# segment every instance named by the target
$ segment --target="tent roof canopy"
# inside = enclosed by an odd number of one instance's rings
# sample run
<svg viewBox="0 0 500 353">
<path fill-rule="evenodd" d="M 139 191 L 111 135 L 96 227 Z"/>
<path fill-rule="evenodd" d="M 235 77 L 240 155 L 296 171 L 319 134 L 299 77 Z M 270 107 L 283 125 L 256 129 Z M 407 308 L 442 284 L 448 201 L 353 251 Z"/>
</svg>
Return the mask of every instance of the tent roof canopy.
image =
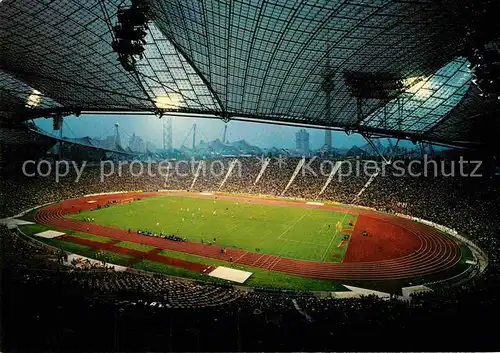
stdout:
<svg viewBox="0 0 500 353">
<path fill-rule="evenodd" d="M 463 142 L 484 142 L 483 129 L 488 129 L 489 117 L 500 110 L 500 101 L 481 100 L 471 82 L 472 74 L 463 53 L 464 26 L 456 12 L 457 7 L 470 0 L 408 0 L 288 0 L 150 0 L 154 18 L 149 27 L 144 58 L 137 63 L 135 72 L 127 72 L 122 68 L 112 47 L 112 26 L 117 22 L 117 9 L 130 6 L 130 0 L 3 0 L 0 4 L 0 118 L 43 116 L 43 111 L 161 111 L 209 115 L 230 119 L 236 117 L 285 123 L 321 126 L 413 137 L 452 143 Z M 391 85 L 395 87 L 386 97 L 373 95 L 373 90 L 385 90 Z M 361 91 L 371 90 L 369 96 L 355 97 Z M 353 79 L 361 85 L 353 89 Z"/>
</svg>

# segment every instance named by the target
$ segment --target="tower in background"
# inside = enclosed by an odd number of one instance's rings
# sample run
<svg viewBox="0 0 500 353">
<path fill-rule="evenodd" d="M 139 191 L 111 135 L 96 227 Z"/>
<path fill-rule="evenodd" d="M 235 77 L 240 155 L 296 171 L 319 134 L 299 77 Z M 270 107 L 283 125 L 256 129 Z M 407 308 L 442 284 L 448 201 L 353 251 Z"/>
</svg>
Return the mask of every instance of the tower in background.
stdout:
<svg viewBox="0 0 500 353">
<path fill-rule="evenodd" d="M 115 129 L 114 144 L 114 148 L 115 150 L 119 150 L 122 148 L 121 143 L 121 141 L 119 129 L 119 124 L 117 123 L 115 123 Z"/>
<path fill-rule="evenodd" d="M 226 125 L 225 123 L 223 136 L 222 143 L 226 144 L 224 143 L 226 143 L 227 133 L 227 124 Z"/>
<path fill-rule="evenodd" d="M 171 116 L 167 116 L 163 122 L 163 149 L 166 150 L 170 151 L 173 149 L 172 136 L 172 118 Z"/>
<path fill-rule="evenodd" d="M 332 150 L 332 134 L 331 130 L 325 130 L 325 143 L 324 141 L 325 149 L 329 152 L 333 151 Z"/>
<path fill-rule="evenodd" d="M 196 124 L 193 124 L 193 128 L 192 143 L 192 149 L 194 150 L 196 146 Z"/>
</svg>

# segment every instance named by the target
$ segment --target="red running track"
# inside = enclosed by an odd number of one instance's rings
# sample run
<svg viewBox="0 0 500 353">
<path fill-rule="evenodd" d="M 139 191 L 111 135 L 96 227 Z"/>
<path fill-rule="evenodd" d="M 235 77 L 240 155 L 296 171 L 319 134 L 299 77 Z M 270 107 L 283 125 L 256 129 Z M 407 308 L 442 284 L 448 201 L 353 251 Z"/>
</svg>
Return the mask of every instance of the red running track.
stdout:
<svg viewBox="0 0 500 353">
<path fill-rule="evenodd" d="M 238 264 L 317 279 L 334 280 L 383 280 L 419 277 L 444 271 L 456 265 L 460 259 L 460 249 L 457 243 L 441 234 L 433 228 L 402 218 L 386 214 L 350 208 L 310 205 L 291 201 L 260 199 L 232 196 L 189 194 L 191 193 L 129 193 L 125 194 L 102 195 L 68 200 L 42 208 L 35 216 L 36 222 L 68 230 L 83 232 L 109 237 L 121 241 L 129 241 L 152 246 L 161 249 L 167 249 L 205 257 L 227 261 L 231 258 Z M 228 249 L 223 255 L 218 246 L 189 242 L 176 242 L 158 238 L 148 237 L 115 228 L 64 218 L 64 215 L 75 213 L 79 210 L 93 209 L 99 204 L 133 198 L 140 199 L 158 195 L 166 195 L 226 199 L 235 201 L 296 207 L 326 209 L 359 214 L 357 222 L 343 263 L 318 262 L 287 258 L 271 255 L 255 253 L 239 249 Z M 370 234 L 366 237 L 361 234 L 365 230 Z M 97 202 L 89 204 L 89 199 Z"/>
</svg>

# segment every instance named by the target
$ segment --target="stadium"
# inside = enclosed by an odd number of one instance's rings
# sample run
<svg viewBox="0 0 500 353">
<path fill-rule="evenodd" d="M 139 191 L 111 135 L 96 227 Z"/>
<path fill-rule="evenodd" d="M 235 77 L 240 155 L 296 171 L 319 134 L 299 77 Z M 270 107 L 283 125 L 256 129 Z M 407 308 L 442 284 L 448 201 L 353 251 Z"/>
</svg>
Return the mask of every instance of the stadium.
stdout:
<svg viewBox="0 0 500 353">
<path fill-rule="evenodd" d="M 498 307 L 500 231 L 498 118 L 500 110 L 500 34 L 494 16 L 500 9 L 495 1 L 354 1 L 86 0 L 0 0 L 0 125 L 1 207 L 0 211 L 2 327 L 0 348 L 5 352 L 42 351 L 267 351 L 498 350 L 493 324 Z M 161 136 L 162 149 L 131 134 L 128 148 L 123 143 L 129 119 Z M 296 149 L 256 147 L 241 135 L 263 140 L 274 130 L 272 144 L 281 146 L 291 130 L 296 138 Z M 367 145 L 342 148 L 333 145 L 341 136 L 356 137 Z M 205 139 L 203 126 L 223 126 L 220 138 Z M 96 130 L 110 126 L 97 137 L 76 135 L 72 129 Z M 191 119 L 197 122 L 179 133 L 178 126 Z"/>
</svg>

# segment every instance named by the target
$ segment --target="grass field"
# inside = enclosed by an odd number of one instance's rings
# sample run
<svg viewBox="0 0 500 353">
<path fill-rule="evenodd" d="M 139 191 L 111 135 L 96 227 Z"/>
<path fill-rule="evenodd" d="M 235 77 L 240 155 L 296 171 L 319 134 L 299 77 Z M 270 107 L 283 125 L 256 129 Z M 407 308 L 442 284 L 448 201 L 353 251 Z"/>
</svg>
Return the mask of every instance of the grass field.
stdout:
<svg viewBox="0 0 500 353">
<path fill-rule="evenodd" d="M 152 250 L 155 248 L 147 245 L 134 243 L 132 242 L 124 241 L 117 244 L 115 245 L 117 246 L 125 248 L 139 251 L 143 252 L 147 252 Z"/>
<path fill-rule="evenodd" d="M 234 201 L 165 196 L 159 196 L 88 212 L 68 216 L 75 219 L 82 220 L 87 217 L 96 219 L 93 223 L 124 229 L 151 231 L 157 233 L 174 234 L 193 242 L 214 242 L 219 246 L 240 248 L 249 251 L 307 260 L 342 262 L 348 247 L 338 248 L 344 233 L 335 231 L 337 222 L 341 222 L 344 229 L 353 229 L 348 224 L 349 220 L 356 221 L 356 215 L 340 212 L 312 209 L 264 205 L 250 202 L 238 202 Z"/>
</svg>

